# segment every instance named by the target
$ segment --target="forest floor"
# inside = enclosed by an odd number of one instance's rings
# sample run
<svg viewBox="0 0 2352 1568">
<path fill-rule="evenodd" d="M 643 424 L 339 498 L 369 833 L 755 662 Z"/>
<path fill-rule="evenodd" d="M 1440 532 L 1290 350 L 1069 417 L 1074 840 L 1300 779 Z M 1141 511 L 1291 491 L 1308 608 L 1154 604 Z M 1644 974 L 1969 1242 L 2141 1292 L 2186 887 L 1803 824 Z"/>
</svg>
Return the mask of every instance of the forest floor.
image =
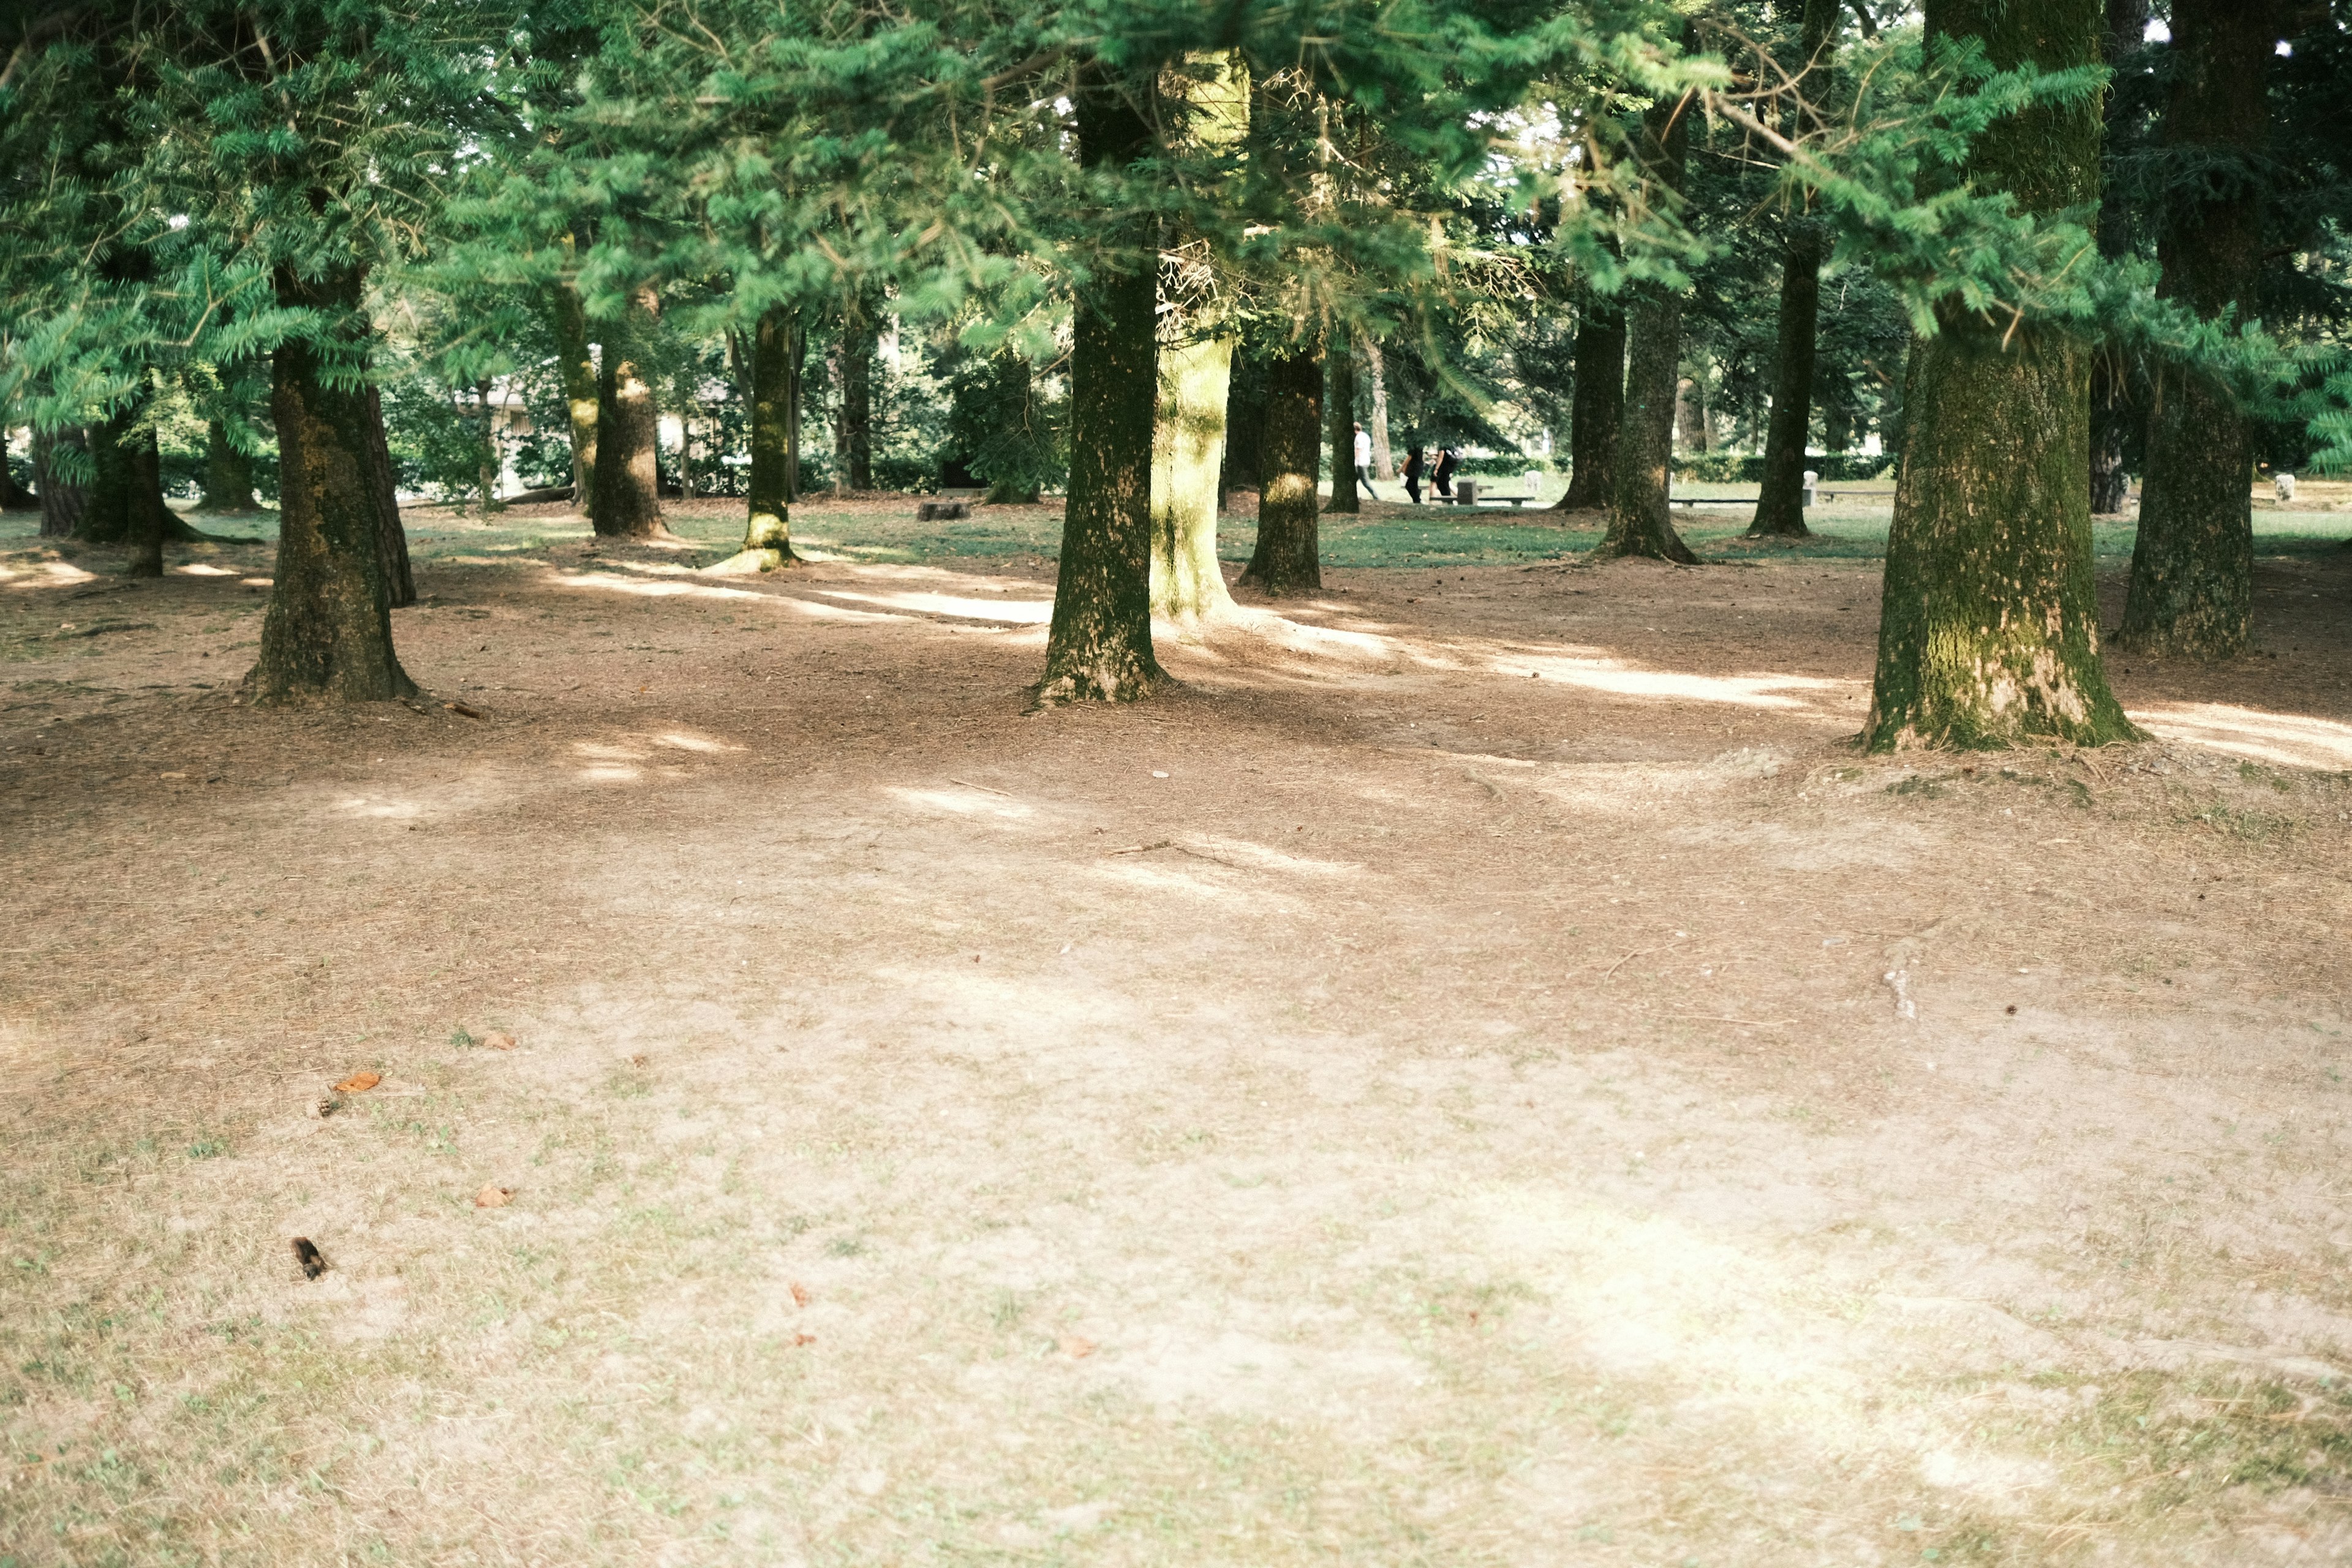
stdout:
<svg viewBox="0 0 2352 1568">
<path fill-rule="evenodd" d="M 1372 513 L 1329 528 L 1328 593 L 1160 649 L 1180 687 L 1146 704 L 1023 715 L 1050 606 L 1052 509 L 984 509 L 960 545 L 898 498 L 803 507 L 795 524 L 827 559 L 761 579 L 696 576 L 741 527 L 735 502 L 679 506 L 683 544 L 593 546 L 572 516 L 411 514 L 423 604 L 394 616 L 417 706 L 268 711 L 236 700 L 266 599 L 268 542 L 173 546 L 164 581 L 124 583 L 118 552 L 0 540 L 0 1563 L 1590 1564 L 2340 1563 L 2352 1556 L 2352 558 L 2342 517 L 2265 518 L 2258 652 L 2212 668 L 2110 658 L 2119 693 L 2158 741 L 2095 752 L 1862 757 L 1884 514 L 1811 547 L 1707 546 L 1739 565 L 1582 564 L 1590 527 Z M 2123 562 L 2105 552 L 2100 588 L 2113 624 Z M 301 1236 L 330 1267 L 307 1282 L 289 1246 Z"/>
</svg>

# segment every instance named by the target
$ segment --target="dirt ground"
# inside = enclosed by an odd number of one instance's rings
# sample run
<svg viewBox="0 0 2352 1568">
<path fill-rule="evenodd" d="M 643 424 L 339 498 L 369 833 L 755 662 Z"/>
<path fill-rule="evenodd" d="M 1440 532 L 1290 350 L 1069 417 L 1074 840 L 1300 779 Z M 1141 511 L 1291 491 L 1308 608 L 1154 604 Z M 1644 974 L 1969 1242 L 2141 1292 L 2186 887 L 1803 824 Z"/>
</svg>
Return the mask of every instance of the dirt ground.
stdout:
<svg viewBox="0 0 2352 1568">
<path fill-rule="evenodd" d="M 1182 689 L 1142 706 L 1022 715 L 1041 660 L 1051 565 L 1031 554 L 822 562 L 761 580 L 695 576 L 718 547 L 589 547 L 575 519 L 475 551 L 464 520 L 418 514 L 423 605 L 394 616 L 419 708 L 259 711 L 236 700 L 266 598 L 266 544 L 176 547 L 166 581 L 125 587 L 109 552 L 0 542 L 0 1564 L 1210 1564 L 2319 1563 L 2352 1559 L 2352 1215 L 2347 1215 L 2347 848 L 2352 846 L 2352 550 L 2264 559 L 2259 653 L 2212 669 L 2111 661 L 2126 705 L 2163 740 L 2088 754 L 1857 756 L 1875 628 L 1877 563 L 1789 552 L 1688 571 L 1633 563 L 1334 570 L 1327 595 L 1161 651 Z M 801 523 L 846 538 L 912 508 L 877 500 Z M 306 1281 L 289 1246 L 299 1235 L 330 1267 Z"/>
</svg>

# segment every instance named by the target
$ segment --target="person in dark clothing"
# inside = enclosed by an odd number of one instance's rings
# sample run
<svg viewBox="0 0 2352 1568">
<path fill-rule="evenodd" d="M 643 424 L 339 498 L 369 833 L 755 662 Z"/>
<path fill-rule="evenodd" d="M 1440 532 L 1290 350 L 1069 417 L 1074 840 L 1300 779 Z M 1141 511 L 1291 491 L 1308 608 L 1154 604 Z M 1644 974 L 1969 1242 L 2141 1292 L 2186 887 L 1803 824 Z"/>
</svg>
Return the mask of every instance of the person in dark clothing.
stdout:
<svg viewBox="0 0 2352 1568">
<path fill-rule="evenodd" d="M 1402 479 L 1412 502 L 1417 505 L 1422 503 L 1421 481 L 1426 469 L 1423 448 L 1416 445 L 1412 449 L 1402 471 Z"/>
<path fill-rule="evenodd" d="M 1458 466 L 1458 458 L 1454 448 L 1441 446 L 1433 476 L 1433 487 L 1438 496 L 1451 500 L 1453 496 L 1452 479 Z"/>
</svg>

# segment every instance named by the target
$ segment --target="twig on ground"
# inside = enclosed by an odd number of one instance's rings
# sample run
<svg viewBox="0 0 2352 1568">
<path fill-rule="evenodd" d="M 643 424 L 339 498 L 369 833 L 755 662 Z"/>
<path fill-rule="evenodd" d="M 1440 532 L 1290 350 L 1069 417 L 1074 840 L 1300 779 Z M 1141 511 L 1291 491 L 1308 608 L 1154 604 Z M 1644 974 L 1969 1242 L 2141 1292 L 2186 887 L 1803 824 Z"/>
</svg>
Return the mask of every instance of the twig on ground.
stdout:
<svg viewBox="0 0 2352 1568">
<path fill-rule="evenodd" d="M 1013 798 L 1010 792 L 1005 791 L 969 781 L 951 777 L 948 782 L 961 786 L 1007 798 Z"/>
<path fill-rule="evenodd" d="M 1634 958 L 1667 949 L 1675 943 L 1669 942 L 1646 949 L 1640 950 L 1625 954 L 1610 965 L 1601 977 L 1604 981 L 1612 976 L 1624 963 Z"/>
</svg>

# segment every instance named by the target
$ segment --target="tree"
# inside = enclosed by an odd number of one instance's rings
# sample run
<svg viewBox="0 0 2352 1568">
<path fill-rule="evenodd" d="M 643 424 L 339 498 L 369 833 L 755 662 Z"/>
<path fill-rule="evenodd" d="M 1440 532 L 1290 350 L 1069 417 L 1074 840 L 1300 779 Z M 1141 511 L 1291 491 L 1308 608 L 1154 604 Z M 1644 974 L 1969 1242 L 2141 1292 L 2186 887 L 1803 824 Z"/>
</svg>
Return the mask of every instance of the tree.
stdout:
<svg viewBox="0 0 2352 1568">
<path fill-rule="evenodd" d="M 2182 173 L 2167 186 L 2158 242 L 2163 271 L 2158 295 L 2179 300 L 2203 317 L 2244 319 L 2252 310 L 2263 257 L 2263 151 L 2270 115 L 2266 79 L 2285 17 L 2276 0 L 2173 0 L 2171 89 L 2161 131 L 2165 152 Z M 2221 659 L 2243 650 L 2251 631 L 2252 547 L 2250 478 L 2254 457 L 2252 424 L 2231 389 L 2211 375 L 2194 369 L 2168 375 L 2152 418 L 2141 510 L 2119 642 L 2138 651 Z"/>
<path fill-rule="evenodd" d="M 1696 560 L 1675 529 L 1670 517 L 1669 484 L 1680 362 L 1682 293 L 1675 280 L 1664 279 L 1640 286 L 1627 312 L 1629 357 L 1607 531 L 1593 552 L 1597 559 L 1640 555 L 1691 564 Z M 1695 105 L 1685 99 L 1661 98 L 1643 114 L 1638 153 L 1644 178 L 1667 204 L 1679 195 Z"/>
<path fill-rule="evenodd" d="M 605 327 L 599 376 L 595 473 L 590 515 L 593 532 L 604 537 L 667 538 L 668 534 L 660 506 L 658 485 L 658 411 L 653 388 L 654 374 L 647 358 L 658 323 L 659 294 L 654 283 L 643 280 L 628 290 L 625 306 Z"/>
<path fill-rule="evenodd" d="M 835 435 L 836 486 L 857 492 L 873 489 L 873 371 L 878 342 L 878 298 L 862 292 L 850 300 L 836 343 L 838 399 Z"/>
<path fill-rule="evenodd" d="M 575 281 L 560 277 L 547 288 L 549 312 L 558 347 L 572 460 L 572 508 L 583 516 L 593 514 L 598 424 L 601 416 L 602 392 L 587 320 Z"/>
<path fill-rule="evenodd" d="M 1277 348 L 1267 361 L 1261 457 L 1262 467 L 1256 543 L 1240 580 L 1275 597 L 1320 591 L 1318 470 L 1321 456 L 1325 370 L 1310 341 Z"/>
<path fill-rule="evenodd" d="M 1097 270 L 1076 289 L 1071 363 L 1071 455 L 1062 546 L 1044 675 L 1034 695 L 1039 706 L 1076 700 L 1129 700 L 1148 695 L 1164 682 L 1150 639 L 1150 510 L 1153 443 L 1158 392 L 1156 329 L 1157 219 L 1149 212 L 1114 209 L 1105 218 L 1106 245 L 1097 252 Z M 1152 127 L 1139 106 L 1152 96 L 1150 79 L 1121 79 L 1097 62 L 1082 68 L 1074 92 L 1078 162 L 1119 200 L 1123 175 L 1153 149 Z"/>
<path fill-rule="evenodd" d="M 1813 386 L 1820 305 L 1820 275 L 1825 249 L 1821 226 L 1800 213 L 1791 218 L 1785 247 L 1779 312 L 1777 370 L 1759 497 L 1748 536 L 1803 537 L 1809 533 L 1803 515 L 1803 472 L 1813 404 Z M 1817 102 L 1824 97 L 1840 5 L 1835 0 L 1803 0 L 1801 45 L 1803 74 L 1800 79 L 1805 97 Z"/>
<path fill-rule="evenodd" d="M 2088 344 L 2069 324 L 2032 316 L 1994 321 L 1948 296 L 1913 354 L 1905 397 L 1906 432 L 1889 541 L 1874 697 L 1863 740 L 1874 751 L 1916 744 L 1991 748 L 2042 735 L 2090 745 L 2137 735 L 2108 689 L 2099 658 L 2088 507 Z M 2099 173 L 2100 106 L 2089 88 L 2042 100 L 1994 123 L 1977 139 L 1963 173 L 1982 190 L 2006 194 L 2021 217 L 2048 219 L 2095 201 Z M 2098 60 L 2100 0 L 2051 0 L 2028 7 L 1999 0 L 1930 0 L 1926 19 L 1930 40 L 1979 39 L 1992 66 L 2061 70 Z"/>
<path fill-rule="evenodd" d="M 802 560 L 792 549 L 789 504 L 793 498 L 793 447 L 798 431 L 793 405 L 797 402 L 803 344 L 795 314 L 781 305 L 762 312 L 755 327 L 751 353 L 751 446 L 747 531 L 740 553 L 708 570 L 729 573 L 773 570 Z"/>
<path fill-rule="evenodd" d="M 2105 0 L 2102 53 L 2112 76 L 2102 110 L 2104 176 L 2097 231 L 2100 254 L 2111 260 L 2122 259 L 2132 250 L 2131 192 L 2115 174 L 2119 146 L 2136 128 L 2137 80 L 2127 68 L 2142 52 L 2150 0 Z M 2119 515 L 2128 494 L 2128 477 L 2125 468 L 2126 441 L 2140 415 L 2132 395 L 2133 376 L 2128 358 L 2120 345 L 2109 345 L 2093 361 L 2090 510 L 2098 515 Z"/>
<path fill-rule="evenodd" d="M 1579 314 L 1573 351 L 1574 377 L 1571 394 L 1570 485 L 1556 509 L 1569 511 L 1606 504 L 1613 486 L 1625 389 L 1626 326 L 1622 306 L 1616 300 L 1588 297 Z"/>
<path fill-rule="evenodd" d="M 1324 510 L 1336 513 L 1354 514 L 1360 510 L 1354 458 L 1354 433 L 1357 384 L 1355 360 L 1349 334 L 1342 327 L 1328 333 L 1325 361 L 1328 387 L 1326 410 L 1328 421 L 1328 457 L 1331 473 L 1330 498 Z"/>
<path fill-rule="evenodd" d="M 224 421 L 216 418 L 207 421 L 205 475 L 198 510 L 219 512 L 250 512 L 257 508 L 250 459 L 233 444 Z"/>
</svg>

